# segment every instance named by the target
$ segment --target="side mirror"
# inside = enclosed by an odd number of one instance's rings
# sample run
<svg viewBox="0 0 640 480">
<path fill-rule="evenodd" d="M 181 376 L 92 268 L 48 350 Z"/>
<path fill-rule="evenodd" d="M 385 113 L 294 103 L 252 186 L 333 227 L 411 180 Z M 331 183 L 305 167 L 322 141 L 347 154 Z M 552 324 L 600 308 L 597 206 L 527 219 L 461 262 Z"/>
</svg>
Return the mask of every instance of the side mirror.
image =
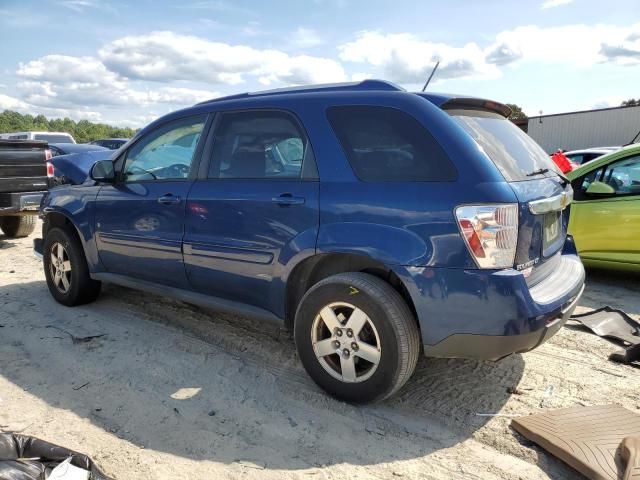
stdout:
<svg viewBox="0 0 640 480">
<path fill-rule="evenodd" d="M 615 189 L 609 185 L 605 183 L 597 181 L 593 181 L 589 186 L 586 191 L 587 194 L 594 195 L 612 195 L 616 193 Z"/>
<path fill-rule="evenodd" d="M 99 182 L 112 183 L 115 179 L 115 174 L 114 165 L 112 160 L 101 160 L 94 163 L 91 169 L 90 173 L 90 177 L 94 180 Z"/>
</svg>

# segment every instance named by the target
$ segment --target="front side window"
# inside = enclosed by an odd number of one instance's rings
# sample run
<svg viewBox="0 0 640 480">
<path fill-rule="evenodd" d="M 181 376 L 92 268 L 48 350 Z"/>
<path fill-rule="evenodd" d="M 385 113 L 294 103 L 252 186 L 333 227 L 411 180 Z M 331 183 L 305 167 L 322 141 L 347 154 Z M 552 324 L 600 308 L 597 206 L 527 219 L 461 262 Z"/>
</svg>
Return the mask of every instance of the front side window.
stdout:
<svg viewBox="0 0 640 480">
<path fill-rule="evenodd" d="M 395 108 L 372 106 L 342 106 L 328 108 L 327 115 L 330 123 L 339 140 L 355 174 L 360 180 L 369 182 L 392 181 L 454 181 L 457 177 L 457 171 L 447 155 L 430 133 L 413 117 Z"/>
<path fill-rule="evenodd" d="M 176 179 L 186 179 L 189 174 L 197 146 L 206 121 L 206 115 L 200 115 L 170 122 L 144 136 L 130 148 L 127 154 L 122 176 L 125 182 Z"/>
<path fill-rule="evenodd" d="M 581 197 L 586 197 L 593 198 L 611 196 L 617 196 L 640 195 L 640 155 L 637 155 L 617 161 L 588 173 L 580 181 L 579 189 L 582 194 Z M 594 194 L 589 191 L 589 187 L 596 182 L 599 182 L 599 192 Z"/>
<path fill-rule="evenodd" d="M 254 112 L 236 112 L 223 114 L 215 133 L 213 153 L 209 171 L 209 178 L 259 179 L 264 178 L 300 178 L 303 160 L 307 146 L 306 137 L 293 117 L 287 113 L 275 111 L 256 111 Z"/>
</svg>

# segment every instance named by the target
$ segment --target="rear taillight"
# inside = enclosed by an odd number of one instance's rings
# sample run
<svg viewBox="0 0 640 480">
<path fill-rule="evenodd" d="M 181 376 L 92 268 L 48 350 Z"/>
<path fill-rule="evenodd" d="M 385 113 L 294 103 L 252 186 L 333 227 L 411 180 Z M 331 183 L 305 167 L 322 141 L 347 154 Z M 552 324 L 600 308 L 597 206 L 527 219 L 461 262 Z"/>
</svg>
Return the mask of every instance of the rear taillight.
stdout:
<svg viewBox="0 0 640 480">
<path fill-rule="evenodd" d="M 54 169 L 53 164 L 49 161 L 52 159 L 52 155 L 51 150 L 47 148 L 46 150 L 45 148 L 45 160 L 46 164 L 47 176 L 49 178 L 53 178 L 54 174 Z"/>
<path fill-rule="evenodd" d="M 513 266 L 516 250 L 518 234 L 518 204 L 500 204 L 498 205 L 469 205 L 457 207 L 455 212 L 461 233 L 469 250 L 477 265 L 481 268 L 495 269 L 500 268 L 508 268 Z"/>
</svg>

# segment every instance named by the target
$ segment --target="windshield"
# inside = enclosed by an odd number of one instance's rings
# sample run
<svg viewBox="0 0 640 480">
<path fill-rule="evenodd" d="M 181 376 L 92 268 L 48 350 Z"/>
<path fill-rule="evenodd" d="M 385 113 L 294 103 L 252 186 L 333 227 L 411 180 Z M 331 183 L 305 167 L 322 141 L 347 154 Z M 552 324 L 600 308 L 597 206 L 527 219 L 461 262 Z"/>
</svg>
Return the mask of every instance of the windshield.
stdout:
<svg viewBox="0 0 640 480">
<path fill-rule="evenodd" d="M 548 177 L 557 175 L 557 168 L 551 159 L 535 141 L 510 121 L 501 116 L 489 113 L 464 110 L 466 111 L 451 111 L 452 116 L 477 143 L 493 162 L 500 171 L 507 181 L 523 181 L 546 176 Z"/>
<path fill-rule="evenodd" d="M 34 140 L 41 140 L 46 141 L 49 143 L 72 143 L 73 141 L 70 135 L 66 135 L 44 134 L 37 134 L 34 136 Z"/>
</svg>

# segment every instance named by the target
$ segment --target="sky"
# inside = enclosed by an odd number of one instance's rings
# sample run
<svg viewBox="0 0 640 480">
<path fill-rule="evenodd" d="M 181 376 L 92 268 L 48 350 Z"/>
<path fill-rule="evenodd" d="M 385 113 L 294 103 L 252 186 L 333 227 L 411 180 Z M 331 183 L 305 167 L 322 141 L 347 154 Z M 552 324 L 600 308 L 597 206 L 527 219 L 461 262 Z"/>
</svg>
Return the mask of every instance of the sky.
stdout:
<svg viewBox="0 0 640 480">
<path fill-rule="evenodd" d="M 640 0 L 448 0 L 444 1 L 368 0 L 280 0 L 262 1 L 220 0 L 142 0 L 130 1 L 72 0 L 0 0 L 0 108 L 57 118 L 66 116 L 122 126 L 141 127 L 163 114 L 204 100 L 224 95 L 296 85 L 380 78 L 394 82 L 409 90 L 420 90 L 437 60 L 441 64 L 428 90 L 471 95 L 520 105 L 529 116 L 619 105 L 622 100 L 640 97 Z"/>
</svg>

